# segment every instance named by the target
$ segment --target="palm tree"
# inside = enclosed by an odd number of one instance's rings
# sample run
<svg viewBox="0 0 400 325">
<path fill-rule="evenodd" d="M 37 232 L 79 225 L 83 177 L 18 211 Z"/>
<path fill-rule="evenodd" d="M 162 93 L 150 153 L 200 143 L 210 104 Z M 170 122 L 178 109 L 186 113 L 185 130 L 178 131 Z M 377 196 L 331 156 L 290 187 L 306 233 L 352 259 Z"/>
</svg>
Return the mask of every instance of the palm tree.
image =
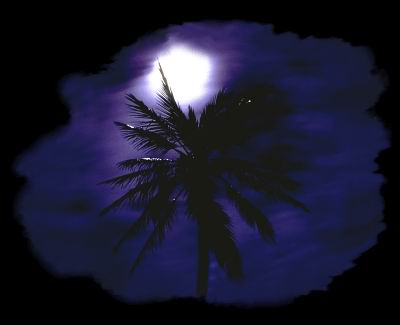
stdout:
<svg viewBox="0 0 400 325">
<path fill-rule="evenodd" d="M 184 204 L 186 215 L 198 224 L 198 254 L 197 297 L 207 296 L 209 263 L 210 255 L 214 255 L 219 265 L 231 280 L 241 280 L 243 276 L 242 262 L 232 229 L 230 217 L 215 197 L 225 196 L 234 204 L 244 221 L 250 226 L 256 228 L 262 239 L 273 242 L 275 238 L 273 227 L 261 210 L 242 194 L 241 189 L 249 187 L 267 195 L 271 198 L 288 203 L 298 208 L 307 209 L 302 203 L 291 197 L 288 193 L 297 189 L 299 185 L 284 174 L 271 171 L 267 168 L 268 164 L 261 164 L 230 155 L 230 148 L 248 139 L 253 133 L 252 127 L 246 127 L 246 117 L 257 109 L 257 99 L 239 95 L 223 90 L 219 91 L 203 110 L 198 119 L 193 108 L 189 106 L 187 116 L 181 109 L 176 101 L 162 69 L 159 65 L 162 81 L 162 90 L 157 95 L 159 110 L 152 109 L 132 94 L 127 95 L 129 111 L 135 121 L 135 125 L 115 122 L 122 132 L 123 136 L 137 149 L 147 153 L 151 158 L 128 159 L 119 163 L 118 167 L 127 173 L 102 182 L 127 189 L 126 193 L 102 210 L 102 215 L 125 203 L 135 206 L 143 207 L 143 211 L 117 243 L 114 250 L 118 250 L 123 243 L 137 234 L 152 223 L 153 229 L 131 267 L 131 273 L 139 266 L 146 254 L 160 245 L 172 225 L 178 204 Z M 172 153 L 173 159 L 165 158 L 166 153 Z"/>
</svg>

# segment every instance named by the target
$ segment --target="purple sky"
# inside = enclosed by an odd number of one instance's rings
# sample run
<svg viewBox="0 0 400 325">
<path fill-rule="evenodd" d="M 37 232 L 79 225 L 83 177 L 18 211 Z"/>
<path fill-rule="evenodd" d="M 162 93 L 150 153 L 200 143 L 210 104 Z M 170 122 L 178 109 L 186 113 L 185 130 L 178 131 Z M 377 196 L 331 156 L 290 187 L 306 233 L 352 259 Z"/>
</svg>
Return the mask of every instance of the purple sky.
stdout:
<svg viewBox="0 0 400 325">
<path fill-rule="evenodd" d="M 120 253 L 114 255 L 111 248 L 136 215 L 133 211 L 123 208 L 106 217 L 98 217 L 99 210 L 121 193 L 96 183 L 118 174 L 115 164 L 121 160 L 139 156 L 122 137 L 112 121 L 129 121 L 124 96 L 129 91 L 153 104 L 153 97 L 143 86 L 143 81 L 151 70 L 155 57 L 168 46 L 184 43 L 210 55 L 214 61 L 213 72 L 204 97 L 193 103 L 198 112 L 211 95 L 222 87 L 233 88 L 250 81 L 276 86 L 285 96 L 285 100 L 293 112 L 269 133 L 269 141 L 261 140 L 241 149 L 244 154 L 253 155 L 271 144 L 289 144 L 295 147 L 294 158 L 305 163 L 305 168 L 292 173 L 293 177 L 301 181 L 304 186 L 297 196 L 311 209 L 310 215 L 290 207 L 265 201 L 253 193 L 253 197 L 270 218 L 277 232 L 277 243 L 273 245 L 262 242 L 254 231 L 241 222 L 233 209 L 225 205 L 232 213 L 239 246 L 242 254 L 246 279 L 242 284 L 230 283 L 212 261 L 208 301 L 227 303 L 276 303 L 287 302 L 299 295 L 326 288 L 332 277 L 352 267 L 352 260 L 375 244 L 377 234 L 383 230 L 382 215 L 383 203 L 378 191 L 383 178 L 373 172 L 377 167 L 373 161 L 379 151 L 388 145 L 387 136 L 380 122 L 366 112 L 378 99 L 384 88 L 384 82 L 373 72 L 373 57 L 367 48 L 353 46 L 338 39 L 298 38 L 294 33 L 274 34 L 272 26 L 238 22 L 226 23 L 196 23 L 170 27 L 145 36 L 136 43 L 122 49 L 101 73 L 94 75 L 70 75 L 60 82 L 60 93 L 70 110 L 72 118 L 67 126 L 43 138 L 20 158 L 16 166 L 17 173 L 28 177 L 29 182 L 19 201 L 21 219 L 38 258 L 55 274 L 60 276 L 89 275 L 115 296 L 129 302 L 187 296 L 195 294 L 196 248 L 195 224 L 179 215 L 163 246 L 145 260 L 134 275 L 128 275 L 129 268 L 146 234 L 126 243 Z"/>
</svg>

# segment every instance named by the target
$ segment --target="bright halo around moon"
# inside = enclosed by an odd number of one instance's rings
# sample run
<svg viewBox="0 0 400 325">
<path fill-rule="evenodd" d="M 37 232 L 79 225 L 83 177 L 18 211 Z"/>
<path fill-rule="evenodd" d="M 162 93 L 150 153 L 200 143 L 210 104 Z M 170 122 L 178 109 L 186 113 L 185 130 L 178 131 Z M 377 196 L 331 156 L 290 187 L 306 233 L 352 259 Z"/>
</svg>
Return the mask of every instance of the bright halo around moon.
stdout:
<svg viewBox="0 0 400 325">
<path fill-rule="evenodd" d="M 207 88 L 207 84 L 209 80 L 212 66 L 210 57 L 203 53 L 182 45 L 175 45 L 163 52 L 154 63 L 154 67 L 149 76 L 149 86 L 153 92 L 157 92 L 161 90 L 162 85 L 158 62 L 160 63 L 165 75 L 177 101 L 182 105 L 192 104 L 195 100 L 199 99 L 206 94 Z"/>
</svg>

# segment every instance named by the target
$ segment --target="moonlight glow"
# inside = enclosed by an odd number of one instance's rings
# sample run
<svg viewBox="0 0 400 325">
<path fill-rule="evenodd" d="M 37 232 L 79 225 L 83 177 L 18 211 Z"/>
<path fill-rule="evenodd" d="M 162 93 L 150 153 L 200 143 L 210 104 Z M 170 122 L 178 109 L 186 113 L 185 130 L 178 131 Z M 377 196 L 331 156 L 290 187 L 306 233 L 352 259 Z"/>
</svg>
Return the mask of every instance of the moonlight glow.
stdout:
<svg viewBox="0 0 400 325">
<path fill-rule="evenodd" d="M 152 92 L 159 91 L 161 87 L 161 79 L 158 67 L 158 63 L 159 61 L 177 100 L 180 104 L 185 105 L 190 104 L 195 100 L 201 98 L 205 93 L 211 70 L 211 61 L 209 57 L 204 54 L 184 46 L 175 46 L 162 53 L 161 56 L 154 62 L 154 66 L 149 76 L 149 86 Z"/>
</svg>

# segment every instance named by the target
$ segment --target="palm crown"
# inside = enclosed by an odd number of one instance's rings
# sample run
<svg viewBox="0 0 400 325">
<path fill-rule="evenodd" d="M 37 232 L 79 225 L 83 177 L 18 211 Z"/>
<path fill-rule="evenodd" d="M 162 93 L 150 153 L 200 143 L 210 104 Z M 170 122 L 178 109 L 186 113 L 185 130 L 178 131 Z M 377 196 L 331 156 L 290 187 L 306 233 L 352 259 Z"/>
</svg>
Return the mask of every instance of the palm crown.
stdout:
<svg viewBox="0 0 400 325">
<path fill-rule="evenodd" d="M 224 196 L 230 200 L 246 223 L 257 230 L 263 239 L 273 242 L 275 237 L 273 227 L 263 212 L 241 193 L 242 188 L 249 187 L 272 198 L 306 210 L 305 206 L 288 194 L 298 188 L 299 184 L 281 172 L 269 169 L 267 164 L 261 164 L 229 155 L 230 148 L 241 143 L 250 137 L 254 132 L 253 127 L 245 127 L 246 116 L 257 107 L 256 99 L 222 90 L 205 106 L 198 119 L 193 109 L 189 106 L 187 116 L 181 109 L 174 96 L 160 65 L 162 89 L 157 95 L 159 110 L 152 109 L 132 94 L 127 95 L 129 111 L 135 121 L 135 125 L 115 122 L 122 132 L 123 136 L 137 149 L 147 153 L 152 158 L 139 158 L 122 161 L 117 166 L 126 173 L 103 182 L 126 189 L 126 193 L 102 210 L 102 215 L 125 203 L 143 207 L 143 211 L 117 243 L 115 249 L 117 250 L 125 240 L 132 238 L 149 225 L 153 225 L 153 229 L 140 252 L 132 264 L 131 271 L 135 270 L 148 252 L 157 247 L 164 240 L 167 230 L 171 227 L 178 204 L 185 205 L 186 215 L 198 224 L 198 258 L 197 295 L 204 298 L 207 293 L 209 260 L 211 253 L 230 279 L 239 280 L 243 278 L 241 257 L 235 241 L 230 218 L 216 198 Z M 175 151 L 174 159 L 165 158 L 166 153 Z"/>
</svg>

